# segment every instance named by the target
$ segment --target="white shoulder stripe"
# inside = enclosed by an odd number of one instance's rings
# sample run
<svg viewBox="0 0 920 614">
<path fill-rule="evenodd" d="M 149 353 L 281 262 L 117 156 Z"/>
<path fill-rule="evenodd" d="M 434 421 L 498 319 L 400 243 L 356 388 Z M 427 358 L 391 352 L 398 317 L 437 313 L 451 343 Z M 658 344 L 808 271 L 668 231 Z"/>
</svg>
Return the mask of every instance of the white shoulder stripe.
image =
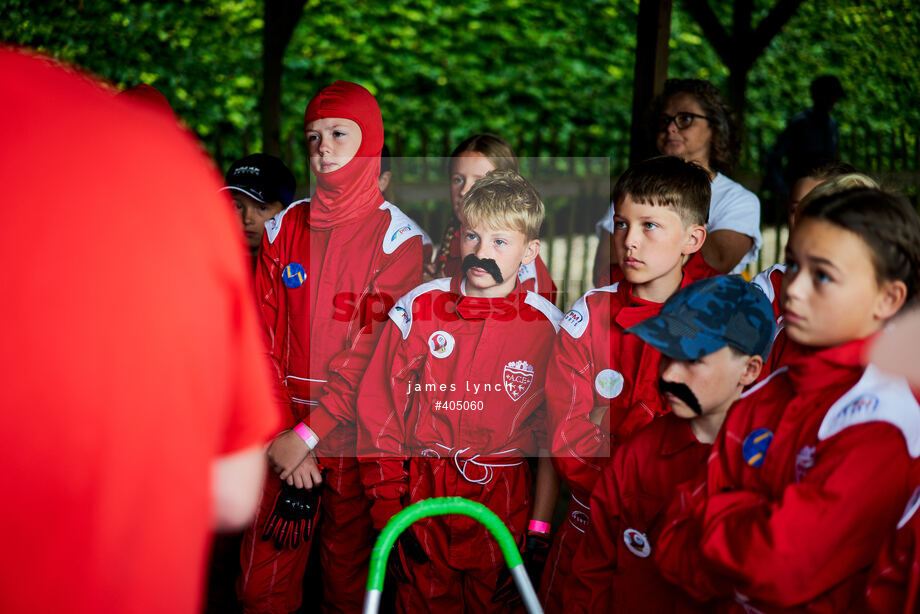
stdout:
<svg viewBox="0 0 920 614">
<path fill-rule="evenodd" d="M 589 311 L 587 305 L 587 297 L 596 292 L 601 292 L 616 293 L 619 282 L 611 285 L 599 288 L 592 289 L 576 301 L 565 315 L 562 321 L 561 328 L 574 338 L 580 338 L 587 328 L 590 317 Z"/>
<path fill-rule="evenodd" d="M 742 399 L 753 394 L 762 388 L 771 380 L 779 374 L 784 373 L 789 370 L 787 366 L 782 366 L 769 375 L 752 387 L 741 394 L 740 397 Z"/>
<path fill-rule="evenodd" d="M 897 526 L 899 530 L 905 526 L 914 515 L 919 508 L 920 510 L 920 487 L 917 487 L 914 491 L 908 502 L 904 512 Z"/>
<path fill-rule="evenodd" d="M 887 374 L 870 364 L 865 370 L 859 381 L 829 408 L 819 429 L 818 436 L 821 441 L 828 439 L 851 426 L 873 422 L 886 422 L 898 428 L 904 437 L 910 456 L 916 459 L 920 454 L 920 408 L 907 383 L 903 378 Z"/>
<path fill-rule="evenodd" d="M 544 314 L 553 325 L 555 332 L 558 333 L 563 317 L 562 312 L 548 300 L 542 296 L 534 292 L 528 291 L 525 297 L 524 302 Z"/>
<path fill-rule="evenodd" d="M 270 243 L 274 242 L 280 232 L 283 219 L 287 212 L 291 210 L 294 207 L 303 204 L 305 207 L 309 205 L 310 199 L 308 198 L 294 202 L 273 217 L 264 223 L 266 233 Z"/>
<path fill-rule="evenodd" d="M 779 272 L 785 275 L 786 267 L 782 264 L 776 264 L 755 276 L 751 283 L 764 293 L 772 305 L 776 299 L 774 287 L 771 280 L 771 275 L 775 272 Z"/>
<path fill-rule="evenodd" d="M 396 251 L 399 246 L 414 236 L 424 237 L 426 235 L 419 226 L 410 218 L 394 205 L 386 201 L 378 208 L 388 211 L 391 216 L 391 220 L 384 236 L 382 247 L 385 254 L 389 255 Z"/>
<path fill-rule="evenodd" d="M 398 326 L 402 334 L 404 340 L 409 336 L 413 322 L 413 303 L 417 297 L 428 292 L 438 290 L 446 292 L 450 290 L 450 286 L 451 278 L 447 277 L 434 280 L 421 284 L 399 299 L 390 311 L 388 315 L 391 320 Z"/>
</svg>

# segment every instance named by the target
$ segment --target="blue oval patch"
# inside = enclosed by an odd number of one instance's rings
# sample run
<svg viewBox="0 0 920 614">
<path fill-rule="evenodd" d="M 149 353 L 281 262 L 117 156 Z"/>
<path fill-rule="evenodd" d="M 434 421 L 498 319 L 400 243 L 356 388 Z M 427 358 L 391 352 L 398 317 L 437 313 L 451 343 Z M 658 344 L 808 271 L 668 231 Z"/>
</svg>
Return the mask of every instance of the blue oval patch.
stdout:
<svg viewBox="0 0 920 614">
<path fill-rule="evenodd" d="M 295 289 L 301 286 L 306 280 L 306 273 L 302 265 L 298 263 L 291 263 L 285 267 L 282 276 L 284 283 L 288 288 Z"/>
<path fill-rule="evenodd" d="M 742 453 L 747 464 L 752 467 L 759 467 L 763 464 L 766 452 L 772 442 L 773 434 L 769 429 L 763 428 L 759 428 L 750 433 L 743 442 Z"/>
</svg>

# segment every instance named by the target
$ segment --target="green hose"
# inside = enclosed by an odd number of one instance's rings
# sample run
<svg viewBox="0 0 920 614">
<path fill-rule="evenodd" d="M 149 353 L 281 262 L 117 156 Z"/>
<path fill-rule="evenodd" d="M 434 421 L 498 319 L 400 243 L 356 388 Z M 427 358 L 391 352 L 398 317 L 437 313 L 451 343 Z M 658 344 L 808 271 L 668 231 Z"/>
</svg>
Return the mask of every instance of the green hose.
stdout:
<svg viewBox="0 0 920 614">
<path fill-rule="evenodd" d="M 377 612 L 385 578 L 386 562 L 392 547 L 401 533 L 413 523 L 421 518 L 449 514 L 459 514 L 471 517 L 483 524 L 496 539 L 521 593 L 527 611 L 531 614 L 543 613 L 523 565 L 518 546 L 507 528 L 498 516 L 482 504 L 460 497 L 445 497 L 423 500 L 411 505 L 392 517 L 379 536 L 373 549 L 367 585 L 367 593 L 364 610 L 365 614 L 373 614 Z"/>
</svg>

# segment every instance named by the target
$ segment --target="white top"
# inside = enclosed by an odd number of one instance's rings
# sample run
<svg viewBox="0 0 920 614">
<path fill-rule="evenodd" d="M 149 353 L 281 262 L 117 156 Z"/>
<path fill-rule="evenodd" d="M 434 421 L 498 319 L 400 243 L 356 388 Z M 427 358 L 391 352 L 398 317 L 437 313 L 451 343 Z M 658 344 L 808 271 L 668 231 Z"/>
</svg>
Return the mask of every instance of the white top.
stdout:
<svg viewBox="0 0 920 614">
<path fill-rule="evenodd" d="M 762 237 L 760 231 L 760 202 L 756 195 L 736 182 L 718 172 L 711 185 L 711 194 L 709 219 L 707 226 L 707 234 L 719 230 L 731 230 L 748 236 L 754 241 L 752 246 L 731 273 L 736 274 L 742 272 L 750 262 L 755 261 L 762 246 Z M 614 229 L 613 224 L 614 208 L 612 202 L 606 216 L 596 224 L 596 232 L 600 235 L 602 230 L 612 234 Z"/>
</svg>

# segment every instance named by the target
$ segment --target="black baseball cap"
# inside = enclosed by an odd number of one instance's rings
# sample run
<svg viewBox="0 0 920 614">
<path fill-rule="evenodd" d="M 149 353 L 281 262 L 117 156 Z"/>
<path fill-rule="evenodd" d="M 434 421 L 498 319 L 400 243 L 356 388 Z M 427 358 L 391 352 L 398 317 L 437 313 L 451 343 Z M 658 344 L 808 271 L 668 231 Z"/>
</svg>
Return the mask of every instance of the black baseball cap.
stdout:
<svg viewBox="0 0 920 614">
<path fill-rule="evenodd" d="M 296 186 L 296 182 L 292 173 L 279 158 L 265 153 L 257 153 L 245 157 L 233 163 L 225 176 L 225 186 L 222 190 L 231 190 L 241 192 L 263 203 L 281 202 L 285 207 L 292 202 Z"/>
</svg>

